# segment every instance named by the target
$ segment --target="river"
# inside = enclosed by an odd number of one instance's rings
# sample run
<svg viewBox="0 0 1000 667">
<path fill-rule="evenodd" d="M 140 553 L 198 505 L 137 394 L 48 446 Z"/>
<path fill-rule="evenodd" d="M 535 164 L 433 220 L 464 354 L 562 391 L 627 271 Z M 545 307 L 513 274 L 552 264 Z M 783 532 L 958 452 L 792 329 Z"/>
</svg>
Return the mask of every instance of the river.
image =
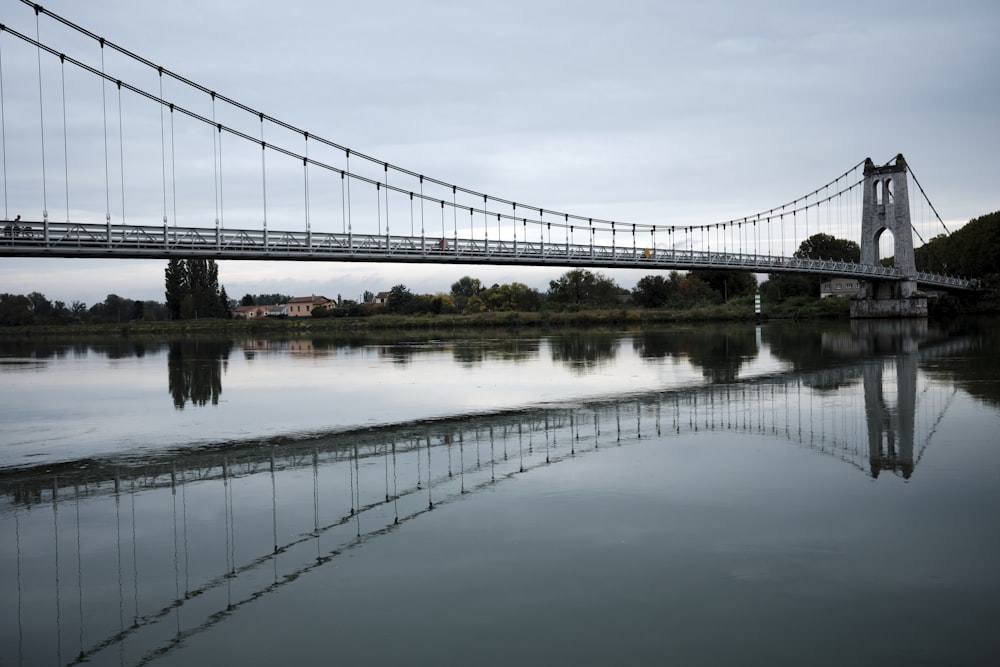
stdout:
<svg viewBox="0 0 1000 667">
<path fill-rule="evenodd" d="M 620 331 L 490 332 L 450 336 L 396 333 L 384 336 L 0 342 L 0 664 L 213 664 L 340 663 L 353 665 L 666 664 L 702 665 L 992 664 L 999 650 L 1000 538 L 1000 361 L 996 321 L 938 324 L 919 322 L 725 324 Z"/>
</svg>

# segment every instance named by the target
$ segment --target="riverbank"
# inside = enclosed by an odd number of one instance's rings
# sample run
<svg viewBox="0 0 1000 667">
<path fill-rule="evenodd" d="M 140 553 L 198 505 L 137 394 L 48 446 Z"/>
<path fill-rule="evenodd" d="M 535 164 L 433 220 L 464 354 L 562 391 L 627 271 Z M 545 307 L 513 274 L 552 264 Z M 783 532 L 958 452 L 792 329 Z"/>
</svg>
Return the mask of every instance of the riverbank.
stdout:
<svg viewBox="0 0 1000 667">
<path fill-rule="evenodd" d="M 0 337 L 32 337 L 127 336 L 209 334 L 266 335 L 288 333 L 328 334 L 333 335 L 405 330 L 424 331 L 443 331 L 489 329 L 551 329 L 585 327 L 625 327 L 718 321 L 723 322 L 755 321 L 754 309 L 742 302 L 685 310 L 624 308 L 583 310 L 572 312 L 496 312 L 472 314 L 428 315 L 406 315 L 382 314 L 363 317 L 226 319 L 211 319 L 168 321 L 132 321 L 125 323 L 53 325 L 33 325 L 0 328 Z M 849 303 L 845 300 L 828 299 L 821 302 L 814 302 L 763 314 L 767 318 L 845 318 L 849 316 Z"/>
</svg>

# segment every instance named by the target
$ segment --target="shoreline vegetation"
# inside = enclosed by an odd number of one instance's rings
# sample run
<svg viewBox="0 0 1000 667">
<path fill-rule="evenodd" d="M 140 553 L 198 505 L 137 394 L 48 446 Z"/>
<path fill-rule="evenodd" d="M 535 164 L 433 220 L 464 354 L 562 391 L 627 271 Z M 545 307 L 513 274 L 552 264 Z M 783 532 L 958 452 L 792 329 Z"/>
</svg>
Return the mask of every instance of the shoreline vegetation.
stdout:
<svg viewBox="0 0 1000 667">
<path fill-rule="evenodd" d="M 631 306 L 586 309 L 573 311 L 510 311 L 467 314 L 377 314 L 360 317 L 325 317 L 230 319 L 216 318 L 164 321 L 133 321 L 117 323 L 31 325 L 0 327 L 0 338 L 105 336 L 190 335 L 196 334 L 257 335 L 287 334 L 292 335 L 352 335 L 382 331 L 441 331 L 492 329 L 539 329 L 627 327 L 716 322 L 755 322 L 754 306 L 740 299 L 730 303 L 686 309 L 642 308 Z M 850 300 L 846 298 L 832 298 L 795 304 L 782 304 L 781 308 L 764 309 L 761 319 L 845 319 L 849 317 Z"/>
<path fill-rule="evenodd" d="M 280 294 L 245 295 L 239 302 L 229 298 L 219 280 L 219 269 L 214 260 L 169 260 L 164 276 L 166 302 L 136 301 L 113 294 L 88 309 L 83 302 L 52 302 L 36 291 L 28 295 L 0 294 L 0 338 L 111 336 L 149 336 L 202 334 L 249 335 L 354 335 L 372 332 L 449 332 L 500 329 L 618 328 L 713 322 L 756 322 L 755 297 L 762 303 L 760 321 L 850 319 L 850 296 L 825 297 L 821 275 L 773 274 L 759 286 L 755 275 L 723 270 L 698 270 L 644 276 L 631 290 L 618 286 L 614 280 L 585 269 L 572 269 L 550 283 L 545 293 L 518 282 L 488 287 L 469 275 L 452 284 L 450 293 L 414 294 L 403 284 L 376 295 L 367 290 L 360 301 L 312 297 L 310 305 L 289 304 L 306 298 Z M 966 276 L 979 282 L 979 290 L 968 295 L 940 294 L 929 300 L 931 320 L 1000 313 L 1000 279 L 996 259 L 1000 254 L 1000 210 L 973 220 L 952 234 L 936 237 L 915 251 L 918 268 L 944 274 Z M 859 244 L 818 232 L 802 242 L 794 257 L 859 262 Z M 282 305 L 273 315 L 247 319 L 230 317 L 235 309 Z"/>
<path fill-rule="evenodd" d="M 168 320 L 134 320 L 118 323 L 33 324 L 0 327 L 0 340 L 35 339 L 81 339 L 90 337 L 129 338 L 208 336 L 249 336 L 328 337 L 409 333 L 447 337 L 462 333 L 495 331 L 543 332 L 568 329 L 618 329 L 713 323 L 726 324 L 758 323 L 753 304 L 747 299 L 734 299 L 728 303 L 689 308 L 645 308 L 628 305 L 573 310 L 505 311 L 464 314 L 378 314 L 350 317 L 312 317 L 214 318 Z M 850 320 L 850 297 L 815 299 L 795 297 L 777 304 L 764 304 L 759 323 L 776 322 Z M 949 300 L 931 300 L 930 320 L 943 321 L 965 316 L 995 316 L 999 310 L 991 303 L 959 305 Z"/>
</svg>

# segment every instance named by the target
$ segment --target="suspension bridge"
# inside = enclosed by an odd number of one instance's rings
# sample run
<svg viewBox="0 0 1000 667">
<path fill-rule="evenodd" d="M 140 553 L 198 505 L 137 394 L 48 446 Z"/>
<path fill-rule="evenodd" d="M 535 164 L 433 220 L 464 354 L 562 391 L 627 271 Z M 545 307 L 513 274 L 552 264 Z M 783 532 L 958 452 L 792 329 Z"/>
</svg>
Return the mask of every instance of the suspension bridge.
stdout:
<svg viewBox="0 0 1000 667">
<path fill-rule="evenodd" d="M 867 158 L 806 195 L 745 216 L 695 225 L 596 218 L 494 195 L 437 179 L 365 154 L 253 108 L 150 61 L 38 5 L 22 0 L 26 11 L 34 11 L 34 36 L 5 25 L 0 30 L 0 110 L 3 145 L 4 225 L 0 257 L 187 258 L 544 266 L 660 270 L 708 269 L 853 277 L 867 286 L 862 296 L 871 302 L 920 298 L 919 288 L 967 290 L 975 287 L 968 279 L 916 271 L 913 238 L 947 229 L 901 154 L 879 165 Z M 794 256 L 802 241 L 819 232 L 861 242 L 861 262 Z M 899 314 L 899 307 L 868 307 L 858 315 Z M 911 222 L 910 191 L 916 193 L 913 207 L 925 212 L 921 224 Z"/>
<path fill-rule="evenodd" d="M 0 532 L 16 551 L 18 582 L 34 592 L 32 604 L 21 604 L 20 591 L 3 596 L 0 611 L 17 620 L 34 615 L 56 619 L 45 651 L 57 654 L 59 664 L 98 661 L 124 655 L 130 664 L 144 664 L 262 597 L 439 507 L 528 473 L 614 447 L 636 446 L 644 440 L 666 447 L 700 433 L 729 432 L 769 438 L 817 455 L 831 457 L 876 478 L 882 471 L 910 479 L 952 404 L 957 389 L 920 372 L 921 364 L 969 350 L 976 342 L 962 337 L 926 342 L 902 335 L 903 346 L 872 357 L 870 331 L 855 337 L 859 361 L 817 370 L 777 373 L 740 382 L 687 388 L 518 412 L 463 417 L 361 430 L 293 441 L 244 443 L 148 455 L 139 460 L 109 458 L 7 471 L 0 475 Z M 80 531 L 95 521 L 116 523 L 118 539 L 95 545 Z M 842 399 L 832 403 L 821 398 L 832 386 Z M 21 553 L 36 554 L 30 567 Z"/>
</svg>

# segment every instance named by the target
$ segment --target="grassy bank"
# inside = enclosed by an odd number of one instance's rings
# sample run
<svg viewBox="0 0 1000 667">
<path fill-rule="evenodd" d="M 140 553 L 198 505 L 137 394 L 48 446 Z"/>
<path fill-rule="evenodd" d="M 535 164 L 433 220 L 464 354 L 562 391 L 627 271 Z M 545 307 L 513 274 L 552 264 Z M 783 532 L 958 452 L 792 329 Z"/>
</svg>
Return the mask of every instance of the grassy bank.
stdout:
<svg viewBox="0 0 1000 667">
<path fill-rule="evenodd" d="M 754 321 L 753 309 L 742 303 L 683 310 L 623 308 L 584 310 L 572 312 L 501 312 L 470 314 L 430 315 L 375 315 L 366 317 L 314 318 L 211 319 L 151 322 L 139 321 L 117 324 L 39 325 L 0 328 L 0 337 L 58 337 L 222 334 L 235 335 L 328 334 L 332 335 L 404 330 L 445 331 L 487 329 L 553 329 L 575 327 L 624 327 L 692 322 L 725 321 Z"/>
</svg>

